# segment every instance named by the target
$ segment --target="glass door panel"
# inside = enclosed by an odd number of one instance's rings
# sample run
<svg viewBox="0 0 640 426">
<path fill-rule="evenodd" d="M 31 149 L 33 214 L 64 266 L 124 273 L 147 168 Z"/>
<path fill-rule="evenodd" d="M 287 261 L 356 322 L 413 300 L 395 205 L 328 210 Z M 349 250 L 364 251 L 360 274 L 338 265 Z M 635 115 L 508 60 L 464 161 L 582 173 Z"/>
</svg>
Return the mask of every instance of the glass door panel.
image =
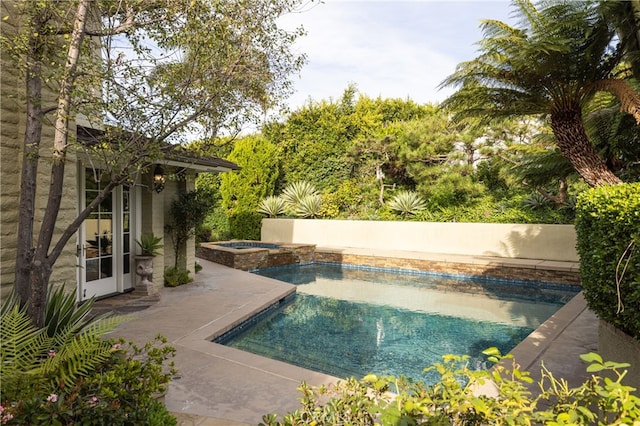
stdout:
<svg viewBox="0 0 640 426">
<path fill-rule="evenodd" d="M 117 291 L 117 283 L 114 260 L 114 233 L 116 216 L 114 213 L 116 205 L 113 192 L 103 200 L 95 211 L 91 213 L 84 223 L 84 239 L 83 243 L 84 265 L 84 282 L 82 294 L 82 299 L 113 293 Z M 95 175 L 91 169 L 86 169 L 85 174 L 84 206 L 88 206 L 99 193 L 104 183 L 102 180 L 95 182 Z"/>
</svg>

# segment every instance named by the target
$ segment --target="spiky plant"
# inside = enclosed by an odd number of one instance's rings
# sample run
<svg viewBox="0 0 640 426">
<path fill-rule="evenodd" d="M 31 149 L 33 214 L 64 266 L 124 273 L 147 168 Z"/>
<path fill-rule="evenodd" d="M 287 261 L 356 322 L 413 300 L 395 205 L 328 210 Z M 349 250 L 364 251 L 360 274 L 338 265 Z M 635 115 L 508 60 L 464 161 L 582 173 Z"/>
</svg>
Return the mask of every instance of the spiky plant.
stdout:
<svg viewBox="0 0 640 426">
<path fill-rule="evenodd" d="M 299 200 L 295 207 L 294 213 L 297 217 L 310 218 L 316 218 L 320 216 L 322 200 L 320 194 L 311 194 L 305 196 Z"/>
<path fill-rule="evenodd" d="M 426 209 L 426 204 L 420 195 L 413 191 L 398 191 L 389 202 L 389 208 L 396 211 L 404 217 L 406 218 L 410 215 L 414 215 L 425 209 Z"/>
<path fill-rule="evenodd" d="M 285 213 L 286 209 L 286 203 L 282 197 L 274 196 L 268 196 L 261 201 L 258 210 L 258 212 L 266 214 L 271 218 L 274 218 L 280 215 Z"/>
<path fill-rule="evenodd" d="M 288 206 L 292 207 L 296 205 L 302 201 L 306 197 L 312 195 L 317 195 L 317 191 L 314 185 L 306 181 L 298 181 L 290 184 L 284 189 L 281 196 L 285 202 Z"/>
<path fill-rule="evenodd" d="M 550 204 L 550 200 L 542 194 L 538 192 L 533 192 L 524 201 L 524 205 L 530 209 L 534 210 L 542 208 L 547 206 Z"/>
<path fill-rule="evenodd" d="M 101 338 L 127 318 L 120 316 L 92 316 L 90 312 L 93 304 L 93 299 L 78 307 L 75 302 L 76 298 L 75 293 L 65 293 L 61 290 L 54 291 L 50 289 L 45 310 L 47 323 L 41 328 L 35 327 L 25 309 L 20 307 L 13 294 L 4 301 L 0 313 L 0 373 L 1 378 L 0 391 L 6 400 L 20 400 L 26 395 L 41 392 L 51 392 L 67 390 L 76 383 L 78 378 L 87 376 L 99 365 L 107 360 L 112 352 L 111 345 Z"/>
</svg>

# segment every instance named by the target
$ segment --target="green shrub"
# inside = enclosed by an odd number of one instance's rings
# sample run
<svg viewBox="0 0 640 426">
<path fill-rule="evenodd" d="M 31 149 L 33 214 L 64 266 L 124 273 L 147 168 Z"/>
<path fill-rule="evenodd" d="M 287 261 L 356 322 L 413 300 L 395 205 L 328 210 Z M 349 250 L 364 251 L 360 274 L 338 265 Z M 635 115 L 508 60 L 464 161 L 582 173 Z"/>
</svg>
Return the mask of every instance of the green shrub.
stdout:
<svg viewBox="0 0 640 426">
<path fill-rule="evenodd" d="M 167 267 L 164 272 L 164 285 L 167 287 L 175 287 L 186 284 L 193 281 L 188 270 L 177 267 Z"/>
<path fill-rule="evenodd" d="M 580 269 L 585 298 L 589 306 L 599 317 L 639 340 L 640 337 L 640 182 L 610 186 L 597 187 L 584 192 L 577 198 L 575 227 L 577 235 L 577 249 L 580 256 Z"/>
<path fill-rule="evenodd" d="M 176 353 L 161 336 L 141 347 L 122 341 L 105 341 L 102 337 L 125 319 L 124 317 L 91 316 L 93 299 L 77 307 L 75 294 L 50 290 L 47 299 L 45 326 L 36 329 L 23 309 L 19 308 L 14 297 L 9 297 L 3 302 L 0 320 L 0 376 L 0 423 L 38 425 L 141 425 L 175 425 L 176 421 L 156 398 L 157 394 L 163 392 L 174 373 L 173 363 L 166 363 Z"/>
<path fill-rule="evenodd" d="M 196 235 L 197 228 L 203 224 L 208 214 L 213 206 L 213 200 L 206 191 L 193 190 L 188 192 L 180 193 L 176 199 L 172 200 L 169 210 L 170 222 L 165 224 L 165 232 L 171 236 L 175 257 L 174 266 L 177 267 L 180 262 L 180 258 L 184 256 L 184 252 L 188 240 Z"/>
<path fill-rule="evenodd" d="M 254 211 L 238 211 L 232 213 L 229 217 L 229 222 L 231 237 L 235 239 L 260 240 L 262 214 Z"/>
<path fill-rule="evenodd" d="M 344 217 L 349 218 L 360 215 L 365 215 L 366 211 L 367 203 L 373 201 L 377 202 L 375 194 L 367 199 L 368 193 L 366 186 L 355 179 L 350 179 L 341 182 L 335 190 L 326 188 L 322 191 L 322 204 L 320 214 L 321 217 L 330 218 Z M 372 204 L 377 206 L 377 204 L 373 203 Z"/>
<path fill-rule="evenodd" d="M 594 374 L 578 388 L 569 388 L 565 382 L 543 368 L 540 383 L 541 394 L 534 397 L 527 388 L 533 381 L 528 372 L 520 371 L 509 356 L 502 358 L 494 348 L 484 351 L 490 358 L 501 362 L 490 371 L 470 369 L 467 364 L 468 357 L 448 355 L 443 357 L 443 361 L 428 368 L 440 373 L 440 381 L 430 386 L 407 378 L 383 377 L 369 375 L 360 380 L 353 378 L 328 386 L 312 387 L 303 382 L 298 389 L 302 395 L 299 409 L 284 416 L 281 422 L 276 414 L 264 415 L 262 425 L 272 426 L 357 424 L 362 425 L 520 425 L 543 424 L 551 425 L 622 424 L 637 424 L 640 420 L 640 399 L 631 393 L 634 389 L 622 383 L 625 373 L 619 370 L 629 365 L 605 361 L 596 354 L 582 355 L 582 359 L 590 364 L 587 370 L 591 372 L 611 371 L 613 378 L 604 379 Z M 490 382 L 495 385 L 496 396 L 483 395 L 478 392 L 479 387 Z"/>
<path fill-rule="evenodd" d="M 229 216 L 224 208 L 215 208 L 207 217 L 202 226 L 206 231 L 206 241 L 224 241 L 231 239 L 232 237 L 229 220 Z M 205 241 L 204 239 L 200 241 Z"/>
</svg>

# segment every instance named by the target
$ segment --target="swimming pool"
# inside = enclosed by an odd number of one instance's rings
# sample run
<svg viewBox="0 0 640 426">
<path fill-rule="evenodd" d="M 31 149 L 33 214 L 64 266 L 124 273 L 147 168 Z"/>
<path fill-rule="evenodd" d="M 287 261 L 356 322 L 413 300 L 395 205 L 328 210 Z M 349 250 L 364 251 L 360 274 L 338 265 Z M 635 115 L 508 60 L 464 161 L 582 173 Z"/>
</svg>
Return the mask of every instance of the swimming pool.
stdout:
<svg viewBox="0 0 640 426">
<path fill-rule="evenodd" d="M 438 377 L 425 375 L 422 370 L 446 354 L 469 354 L 472 368 L 484 368 L 488 366 L 481 354 L 482 350 L 494 346 L 507 353 L 579 291 L 579 287 L 535 282 L 523 282 L 421 273 L 408 273 L 326 264 L 309 264 L 264 269 L 256 273 L 298 285 L 297 294 L 292 302 L 262 313 L 260 317 L 216 340 L 229 346 L 339 377 L 361 377 L 369 373 L 403 375 L 431 382 Z"/>
</svg>

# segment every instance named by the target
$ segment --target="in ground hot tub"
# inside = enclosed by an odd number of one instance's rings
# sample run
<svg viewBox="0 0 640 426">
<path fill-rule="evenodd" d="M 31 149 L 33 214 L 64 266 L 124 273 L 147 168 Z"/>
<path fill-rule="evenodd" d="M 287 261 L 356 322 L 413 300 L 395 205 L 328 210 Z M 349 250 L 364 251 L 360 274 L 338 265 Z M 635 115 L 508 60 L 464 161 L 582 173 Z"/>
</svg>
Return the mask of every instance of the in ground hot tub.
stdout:
<svg viewBox="0 0 640 426">
<path fill-rule="evenodd" d="M 315 244 L 294 244 L 245 240 L 230 240 L 232 241 L 211 242 L 201 243 L 196 252 L 197 257 L 235 268 L 248 271 L 267 267 L 301 263 L 309 263 L 314 261 L 315 253 Z"/>
</svg>

